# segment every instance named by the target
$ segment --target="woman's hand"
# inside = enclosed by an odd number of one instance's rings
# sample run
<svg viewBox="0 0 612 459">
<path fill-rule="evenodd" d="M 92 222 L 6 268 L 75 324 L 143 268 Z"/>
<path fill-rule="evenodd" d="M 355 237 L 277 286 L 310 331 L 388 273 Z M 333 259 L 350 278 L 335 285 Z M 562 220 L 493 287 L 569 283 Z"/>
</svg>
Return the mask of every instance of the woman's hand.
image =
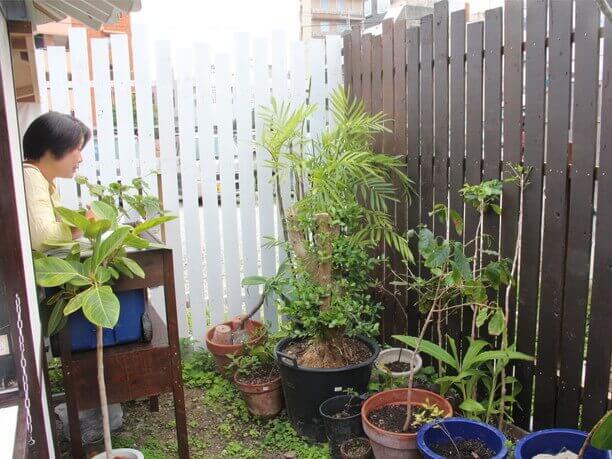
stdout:
<svg viewBox="0 0 612 459">
<path fill-rule="evenodd" d="M 81 238 L 83 236 L 83 232 L 80 228 L 73 227 L 72 229 L 71 227 L 72 238 L 75 239 Z M 93 220 L 96 218 L 95 215 L 91 209 L 91 205 L 86 205 L 87 208 L 85 213 L 85 217 L 89 220 Z"/>
</svg>

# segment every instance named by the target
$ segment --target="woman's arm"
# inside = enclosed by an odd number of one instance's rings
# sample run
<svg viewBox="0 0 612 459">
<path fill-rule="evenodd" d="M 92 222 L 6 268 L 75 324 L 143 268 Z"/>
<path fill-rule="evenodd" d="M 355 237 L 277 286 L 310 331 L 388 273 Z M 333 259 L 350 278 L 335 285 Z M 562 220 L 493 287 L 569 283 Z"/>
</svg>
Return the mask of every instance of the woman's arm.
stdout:
<svg viewBox="0 0 612 459">
<path fill-rule="evenodd" d="M 26 200 L 32 248 L 36 250 L 44 250 L 46 241 L 70 241 L 73 237 L 70 227 L 64 223 L 57 221 L 49 192 L 49 184 L 39 172 L 26 168 L 24 172 L 24 179 L 26 191 Z"/>
</svg>

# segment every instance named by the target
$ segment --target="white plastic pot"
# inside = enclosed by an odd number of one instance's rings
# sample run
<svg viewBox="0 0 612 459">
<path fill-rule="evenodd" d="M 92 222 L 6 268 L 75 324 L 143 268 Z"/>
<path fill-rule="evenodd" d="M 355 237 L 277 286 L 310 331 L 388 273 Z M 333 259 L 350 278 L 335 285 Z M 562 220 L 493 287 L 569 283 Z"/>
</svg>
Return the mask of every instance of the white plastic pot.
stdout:
<svg viewBox="0 0 612 459">
<path fill-rule="evenodd" d="M 407 349 L 393 348 L 389 348 L 380 351 L 379 355 L 376 361 L 376 367 L 381 371 L 389 373 L 394 377 L 406 377 L 410 376 L 411 372 L 417 373 L 422 368 L 422 360 L 419 354 Z M 413 366 L 412 371 L 410 370 L 402 372 L 397 372 L 389 371 L 385 366 L 385 364 L 397 361 L 400 356 L 400 350 L 401 352 L 400 362 L 409 362 L 413 357 Z"/>
<path fill-rule="evenodd" d="M 112 450 L 112 456 L 115 457 L 119 456 L 120 457 L 126 457 L 130 459 L 144 459 L 144 455 L 139 451 L 135 449 L 129 448 L 120 448 Z M 92 459 L 106 459 L 106 453 L 102 452 L 92 457 Z"/>
</svg>

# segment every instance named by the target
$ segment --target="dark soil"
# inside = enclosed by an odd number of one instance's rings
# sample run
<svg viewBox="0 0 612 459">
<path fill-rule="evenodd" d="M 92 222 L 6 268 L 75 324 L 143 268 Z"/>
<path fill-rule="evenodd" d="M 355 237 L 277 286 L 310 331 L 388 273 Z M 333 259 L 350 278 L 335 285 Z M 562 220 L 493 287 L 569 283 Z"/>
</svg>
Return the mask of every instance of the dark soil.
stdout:
<svg viewBox="0 0 612 459">
<path fill-rule="evenodd" d="M 343 445 L 342 449 L 343 453 L 349 456 L 354 457 L 360 457 L 366 454 L 371 449 L 369 441 L 365 438 L 354 438 L 349 440 Z"/>
<path fill-rule="evenodd" d="M 278 378 L 280 373 L 278 367 L 274 364 L 266 364 L 258 367 L 249 374 L 248 375 L 238 374 L 235 379 L 242 384 L 255 385 L 259 385 L 269 383 Z"/>
<path fill-rule="evenodd" d="M 461 454 L 457 454 L 457 450 L 451 442 L 437 445 L 430 447 L 434 452 L 448 459 L 489 459 L 495 456 L 496 453 L 485 445 L 482 441 L 475 439 L 471 440 L 466 440 L 456 441 L 455 444 Z"/>
<path fill-rule="evenodd" d="M 284 348 L 283 352 L 296 358 L 299 365 L 311 368 L 337 368 L 345 366 L 357 364 L 367 361 L 372 355 L 371 351 L 365 343 L 356 339 L 347 337 L 342 337 L 333 343 L 329 343 L 313 340 L 302 340 L 294 341 Z"/>
<path fill-rule="evenodd" d="M 410 425 L 407 431 L 403 431 L 403 426 L 406 419 L 406 404 L 390 404 L 376 410 L 371 411 L 368 415 L 368 420 L 378 427 L 386 431 L 398 433 L 416 433 L 418 429 L 411 426 Z M 413 406 L 412 411 L 413 415 L 424 411 L 423 409 L 417 406 Z"/>
<path fill-rule="evenodd" d="M 394 372 L 403 372 L 410 371 L 411 367 L 411 366 L 410 362 L 406 362 L 397 360 L 397 361 L 387 363 L 384 365 L 389 371 Z"/>
<path fill-rule="evenodd" d="M 361 407 L 362 402 L 358 400 L 352 402 L 348 402 L 343 408 L 342 410 L 330 416 L 337 419 L 342 419 L 352 417 L 360 413 Z"/>
</svg>

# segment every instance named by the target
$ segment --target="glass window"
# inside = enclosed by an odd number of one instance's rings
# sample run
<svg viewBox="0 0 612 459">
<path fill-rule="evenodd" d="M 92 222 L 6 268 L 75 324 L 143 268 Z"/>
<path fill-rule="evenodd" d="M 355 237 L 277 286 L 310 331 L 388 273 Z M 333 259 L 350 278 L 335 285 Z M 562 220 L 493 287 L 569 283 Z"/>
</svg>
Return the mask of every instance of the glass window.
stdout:
<svg viewBox="0 0 612 459">
<path fill-rule="evenodd" d="M 320 29 L 321 33 L 329 33 L 330 29 L 330 23 L 327 21 L 321 21 L 320 25 Z"/>
<path fill-rule="evenodd" d="M 328 10 L 329 10 L 329 0 L 320 0 L 320 9 L 325 11 Z"/>
<path fill-rule="evenodd" d="M 390 6 L 390 0 L 378 0 L 377 5 L 377 13 L 383 13 L 387 11 Z"/>
<path fill-rule="evenodd" d="M 345 0 L 336 0 L 337 4 L 337 10 L 338 12 L 342 12 L 346 11 L 346 7 Z"/>
<path fill-rule="evenodd" d="M 372 15 L 372 0 L 365 0 L 363 5 L 364 11 L 364 16 L 367 17 Z"/>
</svg>

